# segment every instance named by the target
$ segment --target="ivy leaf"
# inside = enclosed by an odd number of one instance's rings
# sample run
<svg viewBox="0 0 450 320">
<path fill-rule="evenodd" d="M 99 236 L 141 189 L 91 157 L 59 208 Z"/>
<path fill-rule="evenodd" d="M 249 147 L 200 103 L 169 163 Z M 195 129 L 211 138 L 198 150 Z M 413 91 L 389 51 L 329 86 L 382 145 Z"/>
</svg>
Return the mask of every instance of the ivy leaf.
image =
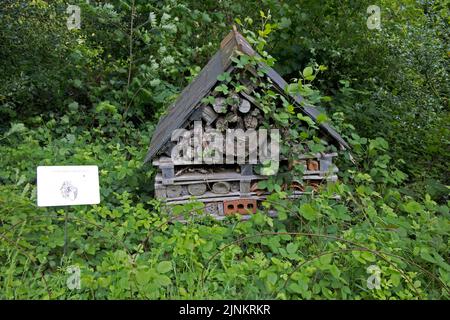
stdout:
<svg viewBox="0 0 450 320">
<path fill-rule="evenodd" d="M 223 73 L 218 76 L 217 75 L 217 80 L 223 82 L 229 82 L 231 81 L 231 77 L 229 72 L 225 72 Z"/>
<path fill-rule="evenodd" d="M 78 111 L 79 105 L 76 101 L 73 102 L 68 105 L 69 110 L 74 111 L 72 112 Z"/>
<path fill-rule="evenodd" d="M 309 116 L 305 116 L 299 113 L 298 112 L 297 117 L 298 119 L 306 122 L 309 126 L 314 127 L 315 127 L 315 123 Z"/>
<path fill-rule="evenodd" d="M 166 273 L 172 270 L 172 263 L 169 261 L 163 261 L 157 264 L 156 270 L 160 273 Z"/>
<path fill-rule="evenodd" d="M 421 212 L 423 209 L 421 205 L 418 202 L 414 201 L 409 201 L 404 207 L 405 211 L 412 214 L 415 213 Z"/>
<path fill-rule="evenodd" d="M 165 275 L 158 275 L 154 280 L 157 285 L 162 286 L 167 286 L 171 284 L 171 281 L 169 277 Z"/>
<path fill-rule="evenodd" d="M 306 219 L 310 221 L 314 220 L 317 218 L 318 214 L 316 210 L 309 204 L 303 204 L 299 209 L 299 213 Z"/>
<path fill-rule="evenodd" d="M 221 92 L 226 95 L 226 93 L 227 95 L 229 91 L 227 86 L 224 84 L 222 84 L 216 87 L 215 88 L 214 90 L 218 92 Z"/>
<path fill-rule="evenodd" d="M 213 96 L 209 96 L 204 98 L 200 101 L 203 103 L 207 104 L 211 104 L 211 105 L 215 102 L 215 98 Z"/>
<path fill-rule="evenodd" d="M 295 254 L 297 252 L 298 248 L 298 244 L 293 243 L 289 243 L 286 247 L 286 251 L 290 254 Z"/>
<path fill-rule="evenodd" d="M 269 283 L 273 285 L 274 284 L 275 284 L 278 278 L 276 274 L 271 272 L 271 273 L 268 274 L 267 279 Z"/>
<path fill-rule="evenodd" d="M 74 79 L 76 80 L 73 80 L 73 83 L 74 87 L 78 88 L 82 88 L 82 81 L 78 79 Z"/>
<path fill-rule="evenodd" d="M 334 265 L 331 265 L 329 269 L 330 271 L 330 272 L 334 278 L 339 279 L 341 274 L 341 272 L 337 266 L 333 264 Z"/>
<path fill-rule="evenodd" d="M 293 284 L 290 284 L 288 288 L 293 292 L 296 293 L 302 293 L 303 291 L 301 286 L 296 283 L 291 283 Z"/>
<path fill-rule="evenodd" d="M 161 82 L 161 80 L 159 79 L 155 79 L 151 80 L 149 84 L 150 84 L 150 86 L 154 87 L 160 84 Z"/>
<path fill-rule="evenodd" d="M 302 73 L 305 78 L 307 78 L 311 76 L 312 76 L 313 72 L 313 71 L 312 67 L 306 67 L 303 71 L 303 73 Z"/>
<path fill-rule="evenodd" d="M 258 184 L 258 188 L 261 189 L 266 189 L 267 187 L 267 181 L 261 180 L 263 181 L 259 181 Z"/>
<path fill-rule="evenodd" d="M 390 279 L 392 283 L 395 286 L 393 287 L 397 287 L 400 284 L 401 280 L 401 278 L 400 274 L 396 273 L 392 273 L 390 277 Z"/>
<path fill-rule="evenodd" d="M 305 294 L 308 289 L 308 283 L 305 281 L 300 281 L 297 283 L 292 283 L 288 288 L 292 291 L 299 294 Z"/>
<path fill-rule="evenodd" d="M 150 272 L 147 270 L 139 270 L 136 274 L 136 280 L 138 284 L 143 285 L 147 284 L 150 280 L 151 276 Z"/>
<path fill-rule="evenodd" d="M 317 120 L 318 124 L 320 124 L 328 121 L 329 120 L 327 116 L 323 113 L 322 113 L 317 116 Z"/>
<path fill-rule="evenodd" d="M 376 260 L 376 258 L 374 254 L 370 252 L 366 251 L 362 251 L 361 253 L 361 257 L 367 261 L 371 262 L 375 262 Z"/>
<path fill-rule="evenodd" d="M 325 265 L 323 266 L 327 266 L 331 263 L 332 259 L 332 256 L 333 258 L 332 254 L 326 254 L 322 255 L 319 259 L 320 264 Z"/>
</svg>

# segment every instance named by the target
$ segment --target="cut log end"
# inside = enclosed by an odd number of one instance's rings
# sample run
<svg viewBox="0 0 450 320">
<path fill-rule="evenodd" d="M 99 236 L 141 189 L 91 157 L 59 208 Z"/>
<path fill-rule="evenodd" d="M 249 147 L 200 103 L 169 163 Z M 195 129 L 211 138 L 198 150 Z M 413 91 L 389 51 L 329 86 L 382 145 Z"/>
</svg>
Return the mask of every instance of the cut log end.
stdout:
<svg viewBox="0 0 450 320">
<path fill-rule="evenodd" d="M 222 114 L 227 112 L 226 99 L 222 97 L 217 97 L 219 98 L 216 98 L 213 104 L 213 108 L 216 113 L 222 113 Z"/>
<path fill-rule="evenodd" d="M 242 113 L 248 113 L 250 110 L 251 109 L 251 105 L 249 101 L 245 99 L 242 99 L 242 100 L 239 106 L 239 111 Z"/>
</svg>

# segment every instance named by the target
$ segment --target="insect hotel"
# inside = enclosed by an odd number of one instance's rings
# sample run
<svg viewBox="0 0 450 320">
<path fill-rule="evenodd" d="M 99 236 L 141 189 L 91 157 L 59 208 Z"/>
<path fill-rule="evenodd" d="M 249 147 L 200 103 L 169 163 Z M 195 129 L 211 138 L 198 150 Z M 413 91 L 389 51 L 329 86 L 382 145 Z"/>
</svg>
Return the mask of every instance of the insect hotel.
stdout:
<svg viewBox="0 0 450 320">
<path fill-rule="evenodd" d="M 287 84 L 277 72 L 262 62 L 258 62 L 251 66 L 236 66 L 237 57 L 259 57 L 244 37 L 235 29 L 224 38 L 218 51 L 190 84 L 184 89 L 159 122 L 154 132 L 145 162 L 151 161 L 158 168 L 155 180 L 155 196 L 169 205 L 183 204 L 193 200 L 204 202 L 204 211 L 219 220 L 231 214 L 239 214 L 247 216 L 253 214 L 270 193 L 259 189 L 258 182 L 266 180 L 277 172 L 278 166 L 290 169 L 294 166 L 302 166 L 303 176 L 301 181 L 292 181 L 288 187 L 290 197 L 296 198 L 315 189 L 321 184 L 336 181 L 338 169 L 333 164 L 333 157 L 338 156 L 336 151 L 349 148 L 347 144 L 337 132 L 329 125 L 318 121 L 319 112 L 316 108 L 302 105 L 302 96 L 286 94 L 285 89 Z M 287 128 L 276 128 L 270 131 L 265 120 L 269 116 L 259 102 L 264 84 L 269 84 L 270 88 L 292 104 L 296 110 L 316 123 L 320 131 L 320 138 L 332 147 L 330 152 L 313 153 L 309 152 L 302 154 L 293 161 L 282 156 L 276 159 L 279 152 L 278 142 L 286 133 Z M 223 83 L 229 81 L 234 78 L 234 89 L 224 88 Z"/>
</svg>

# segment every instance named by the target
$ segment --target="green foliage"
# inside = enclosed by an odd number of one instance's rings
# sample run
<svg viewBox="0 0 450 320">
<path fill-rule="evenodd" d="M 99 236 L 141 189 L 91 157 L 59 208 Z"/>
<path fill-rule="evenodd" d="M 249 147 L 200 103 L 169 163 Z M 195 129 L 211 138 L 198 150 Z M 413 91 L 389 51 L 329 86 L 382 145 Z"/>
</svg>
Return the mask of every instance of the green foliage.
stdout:
<svg viewBox="0 0 450 320">
<path fill-rule="evenodd" d="M 400 168 L 407 173 L 409 178 L 410 192 L 421 194 L 428 192 L 435 198 L 448 199 L 448 177 L 442 173 L 448 171 L 449 153 L 442 151 L 448 149 L 449 130 L 447 124 L 449 120 L 450 66 L 448 53 L 449 43 L 448 31 L 450 26 L 449 15 L 450 9 L 448 1 L 383 1 L 376 3 L 381 9 L 381 30 L 371 30 L 366 27 L 368 5 L 375 4 L 369 1 L 352 1 L 344 4 L 338 1 L 307 1 L 265 2 L 265 11 L 269 8 L 280 27 L 270 40 L 276 44 L 270 51 L 279 61 L 277 68 L 286 78 L 297 78 L 301 69 L 303 78 L 312 77 L 310 68 L 303 67 L 317 62 L 326 66 L 327 70 L 315 84 L 328 97 L 320 102 L 332 112 L 343 112 L 348 123 L 352 124 L 359 135 L 372 138 L 382 137 L 389 142 L 392 161 L 404 160 Z M 308 95 L 307 87 L 301 94 Z"/>
<path fill-rule="evenodd" d="M 223 223 L 190 217 L 187 224 L 172 223 L 153 199 L 137 205 L 129 193 L 114 193 L 105 204 L 68 211 L 68 254 L 63 256 L 64 240 L 64 210 L 37 209 L 23 192 L 20 184 L 1 188 L 0 198 L 2 281 L 2 298 L 94 298 L 99 299 L 110 298 L 205 298 L 350 299 L 429 299 L 448 298 L 450 282 L 450 267 L 445 259 L 448 247 L 449 217 L 448 207 L 440 206 L 428 196 L 423 199 L 412 200 L 390 184 L 389 188 L 376 184 L 370 175 L 354 185 L 337 184 L 326 188 L 316 196 L 296 202 L 286 200 L 282 193 L 275 193 L 264 202 L 267 209 L 276 209 L 280 215 L 274 219 L 259 211 L 250 221 L 228 220 Z M 67 288 L 65 269 L 69 264 L 81 267 L 81 289 L 72 291 Z M 366 269 L 374 264 L 381 269 L 380 290 L 367 289 L 366 281 L 369 276 Z M 337 201 L 331 195 L 340 195 L 341 200 Z"/>
</svg>

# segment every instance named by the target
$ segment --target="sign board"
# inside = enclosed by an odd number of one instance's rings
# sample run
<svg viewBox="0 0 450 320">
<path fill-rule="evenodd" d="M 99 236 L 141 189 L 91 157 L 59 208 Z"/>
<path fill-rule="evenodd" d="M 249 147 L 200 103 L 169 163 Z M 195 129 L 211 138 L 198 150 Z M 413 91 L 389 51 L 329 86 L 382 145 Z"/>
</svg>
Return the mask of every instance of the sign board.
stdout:
<svg viewBox="0 0 450 320">
<path fill-rule="evenodd" d="M 39 207 L 56 206 L 88 205 L 89 204 L 100 204 L 100 199 L 99 176 L 97 166 L 39 166 L 37 169 L 37 195 Z"/>
</svg>

